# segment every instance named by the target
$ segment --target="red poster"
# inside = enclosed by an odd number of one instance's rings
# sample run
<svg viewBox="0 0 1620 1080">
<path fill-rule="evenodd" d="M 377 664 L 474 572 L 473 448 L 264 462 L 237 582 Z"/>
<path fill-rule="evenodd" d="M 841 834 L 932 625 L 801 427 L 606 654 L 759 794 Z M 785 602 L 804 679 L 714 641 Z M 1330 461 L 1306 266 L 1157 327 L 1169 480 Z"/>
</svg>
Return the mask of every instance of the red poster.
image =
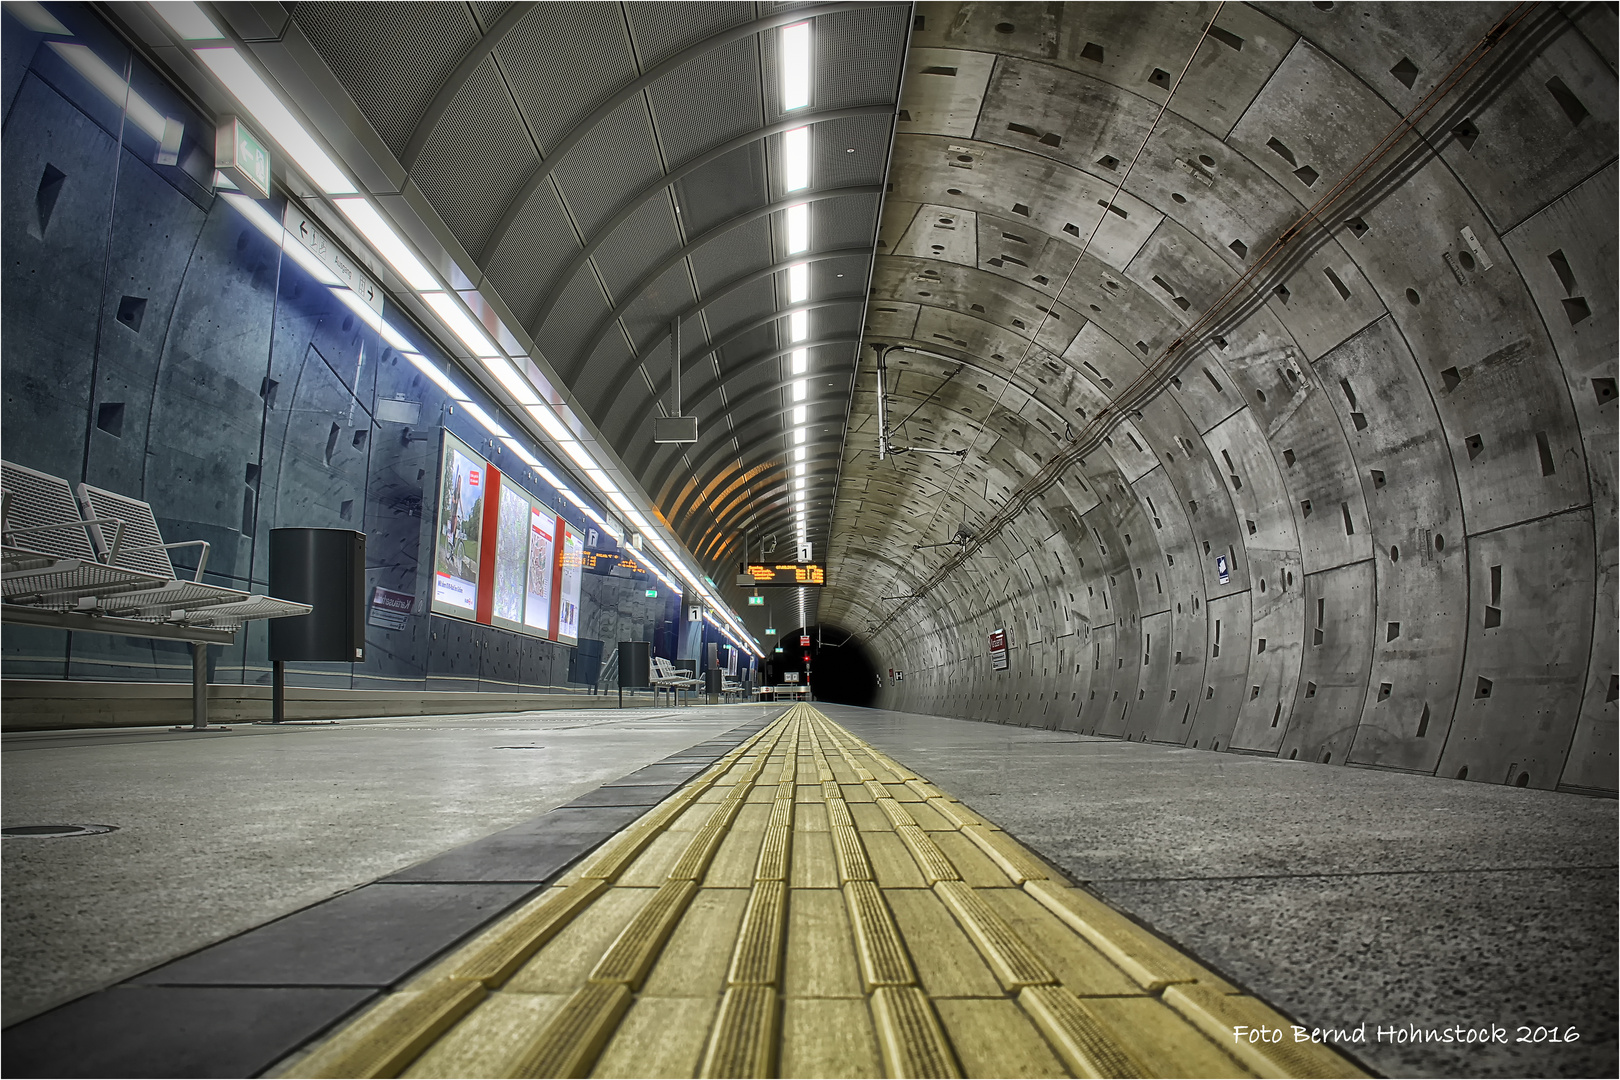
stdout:
<svg viewBox="0 0 1620 1080">
<path fill-rule="evenodd" d="M 563 518 L 558 516 L 555 522 L 555 535 L 556 539 L 553 564 L 553 573 L 548 638 L 553 641 L 558 640 L 561 603 L 563 563 L 565 550 L 564 538 L 567 525 Z"/>
<path fill-rule="evenodd" d="M 492 465 L 487 464 L 480 479 L 475 471 L 472 483 L 477 484 L 481 478 L 484 493 L 480 540 L 480 566 L 489 569 L 479 575 L 475 618 L 477 622 L 488 625 L 492 622 L 495 585 L 496 545 L 499 528 L 500 472 Z"/>
</svg>

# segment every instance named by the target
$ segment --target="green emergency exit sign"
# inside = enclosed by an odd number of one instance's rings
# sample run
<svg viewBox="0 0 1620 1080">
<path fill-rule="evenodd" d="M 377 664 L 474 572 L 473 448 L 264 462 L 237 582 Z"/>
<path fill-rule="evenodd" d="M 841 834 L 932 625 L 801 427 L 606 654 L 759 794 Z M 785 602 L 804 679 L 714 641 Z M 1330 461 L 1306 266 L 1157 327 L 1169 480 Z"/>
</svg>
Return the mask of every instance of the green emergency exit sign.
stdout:
<svg viewBox="0 0 1620 1080">
<path fill-rule="evenodd" d="M 658 590 L 650 588 L 645 590 L 645 596 L 649 598 L 656 598 L 658 595 Z"/>
<path fill-rule="evenodd" d="M 748 597 L 747 596 L 748 606 L 763 606 L 764 602 L 764 596 L 752 595 Z"/>
<path fill-rule="evenodd" d="M 216 132 L 216 168 L 249 197 L 268 198 L 271 186 L 271 161 L 269 151 L 249 130 L 240 118 L 234 116 L 223 119 Z"/>
</svg>

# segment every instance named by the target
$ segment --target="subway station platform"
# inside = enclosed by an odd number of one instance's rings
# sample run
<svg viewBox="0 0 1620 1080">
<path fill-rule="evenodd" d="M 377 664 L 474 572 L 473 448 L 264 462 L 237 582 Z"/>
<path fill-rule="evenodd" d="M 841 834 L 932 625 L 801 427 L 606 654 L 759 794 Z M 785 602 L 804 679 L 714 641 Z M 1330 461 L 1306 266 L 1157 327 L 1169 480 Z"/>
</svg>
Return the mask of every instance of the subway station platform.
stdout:
<svg viewBox="0 0 1620 1080">
<path fill-rule="evenodd" d="M 174 803 L 146 820 L 134 815 L 155 791 L 132 788 L 119 832 L 70 840 L 7 841 L 8 939 L 33 926 L 36 951 L 7 957 L 6 1075 L 549 1076 L 1078 1076 L 1603 1075 L 1613 1066 L 1614 802 L 1357 770 L 1324 780 L 1328 768 L 870 709 L 740 706 L 368 722 L 180 738 L 149 731 L 8 737 L 7 817 L 114 797 L 105 769 L 166 762 Z M 1488 1045 L 1377 1040 L 1376 1028 L 1514 1027 L 1522 1022 L 1578 1030 L 1577 1042 Z M 216 850 L 165 846 L 162 822 L 188 805 L 212 823 Z M 310 826 L 345 803 L 369 821 L 345 844 L 313 841 Z M 1369 1042 L 1294 1043 L 1291 1025 L 1367 1030 Z M 371 785 L 355 769 L 397 761 L 417 770 Z M 1280 1043 L 1237 1039 L 1236 1028 L 1288 1031 Z M 274 878 L 286 889 L 269 898 L 248 895 Z"/>
</svg>

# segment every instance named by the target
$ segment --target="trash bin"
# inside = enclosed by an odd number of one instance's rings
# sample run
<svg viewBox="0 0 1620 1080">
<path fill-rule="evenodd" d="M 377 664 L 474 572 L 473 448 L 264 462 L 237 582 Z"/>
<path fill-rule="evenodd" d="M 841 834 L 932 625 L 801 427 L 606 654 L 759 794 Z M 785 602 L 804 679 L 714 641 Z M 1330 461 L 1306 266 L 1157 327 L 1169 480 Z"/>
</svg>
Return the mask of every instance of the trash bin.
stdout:
<svg viewBox="0 0 1620 1080">
<path fill-rule="evenodd" d="M 628 689 L 647 689 L 652 687 L 651 676 L 651 643 L 644 641 L 620 641 L 618 645 L 618 681 L 620 705 L 623 701 L 623 690 Z"/>
</svg>

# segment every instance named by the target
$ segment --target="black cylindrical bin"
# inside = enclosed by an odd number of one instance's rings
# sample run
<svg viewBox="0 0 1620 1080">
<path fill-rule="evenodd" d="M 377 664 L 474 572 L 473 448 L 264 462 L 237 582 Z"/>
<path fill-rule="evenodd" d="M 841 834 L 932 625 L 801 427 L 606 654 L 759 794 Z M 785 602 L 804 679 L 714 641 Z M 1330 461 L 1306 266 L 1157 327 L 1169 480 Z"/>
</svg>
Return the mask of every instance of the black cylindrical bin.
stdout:
<svg viewBox="0 0 1620 1080">
<path fill-rule="evenodd" d="M 365 534 L 352 530 L 309 528 L 282 528 L 270 530 L 268 588 L 271 596 L 313 605 L 309 615 L 270 620 L 269 633 L 269 658 L 273 661 L 321 661 L 354 662 L 364 660 L 365 632 L 364 610 Z"/>
<path fill-rule="evenodd" d="M 620 641 L 618 645 L 618 685 L 620 689 L 642 689 L 651 687 L 651 643 L 644 641 Z"/>
</svg>

